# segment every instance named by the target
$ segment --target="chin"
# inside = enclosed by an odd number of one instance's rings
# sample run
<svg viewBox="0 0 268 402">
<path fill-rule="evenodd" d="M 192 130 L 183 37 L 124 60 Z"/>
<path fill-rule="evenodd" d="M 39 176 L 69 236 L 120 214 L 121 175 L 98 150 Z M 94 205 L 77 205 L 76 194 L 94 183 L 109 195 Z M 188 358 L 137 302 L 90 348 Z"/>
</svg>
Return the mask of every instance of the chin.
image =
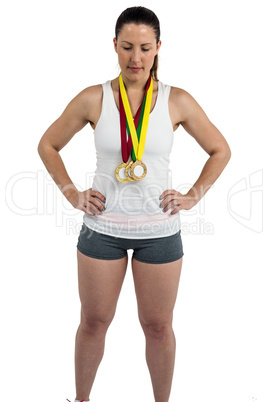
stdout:
<svg viewBox="0 0 268 402">
<path fill-rule="evenodd" d="M 123 75 L 127 76 L 130 79 L 134 81 L 136 81 L 142 79 L 144 77 L 149 75 L 150 73 L 150 71 L 145 71 L 143 67 L 140 71 L 134 72 L 129 69 L 130 68 L 125 68 L 127 69 L 122 70 Z"/>
</svg>

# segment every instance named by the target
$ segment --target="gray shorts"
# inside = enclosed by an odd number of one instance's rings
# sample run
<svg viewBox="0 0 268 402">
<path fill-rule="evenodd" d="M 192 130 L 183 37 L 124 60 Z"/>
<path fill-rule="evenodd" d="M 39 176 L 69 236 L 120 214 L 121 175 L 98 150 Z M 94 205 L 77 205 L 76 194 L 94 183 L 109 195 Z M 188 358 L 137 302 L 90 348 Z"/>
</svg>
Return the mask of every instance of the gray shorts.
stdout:
<svg viewBox="0 0 268 402">
<path fill-rule="evenodd" d="M 181 237 L 181 230 L 170 236 L 146 239 L 134 239 L 115 237 L 92 230 L 83 223 L 78 239 L 77 248 L 79 251 L 87 256 L 94 258 L 108 260 L 120 259 L 126 256 L 128 249 L 133 249 L 133 258 L 141 262 L 157 264 L 172 262 L 179 259 L 184 255 Z"/>
</svg>

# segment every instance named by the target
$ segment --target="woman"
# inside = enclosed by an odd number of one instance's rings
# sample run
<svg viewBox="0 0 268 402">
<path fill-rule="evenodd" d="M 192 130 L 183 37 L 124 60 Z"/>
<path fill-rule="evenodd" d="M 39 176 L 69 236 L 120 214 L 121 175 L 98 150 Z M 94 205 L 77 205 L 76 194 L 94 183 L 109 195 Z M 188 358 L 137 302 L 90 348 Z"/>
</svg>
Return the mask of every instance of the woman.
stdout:
<svg viewBox="0 0 268 402">
<path fill-rule="evenodd" d="M 128 262 L 127 249 L 133 249 L 132 266 L 140 322 L 146 338 L 146 360 L 150 372 L 155 402 L 168 402 L 172 384 L 175 356 L 175 338 L 172 326 L 172 316 L 178 289 L 183 257 L 179 212 L 183 209 L 188 210 L 195 206 L 217 179 L 229 161 L 231 153 L 228 144 L 217 128 L 211 123 L 202 109 L 189 93 L 181 89 L 164 85 L 157 77 L 158 55 L 161 46 L 159 22 L 154 12 L 142 7 L 132 7 L 124 11 L 119 17 L 116 24 L 114 46 L 121 69 L 120 76 L 102 85 L 91 86 L 85 89 L 70 102 L 62 114 L 48 129 L 40 140 L 38 151 L 47 169 L 69 202 L 76 208 L 84 212 L 82 228 L 79 237 L 77 247 L 79 294 L 81 302 L 81 321 L 76 334 L 75 353 L 76 401 L 88 401 L 97 370 L 103 356 L 106 332 L 114 316 L 118 299 L 125 275 Z M 194 186 L 184 195 L 170 188 L 168 177 L 168 167 L 174 132 L 181 124 L 210 156 Z M 59 152 L 89 121 L 93 129 L 97 156 L 97 166 L 92 188 L 82 192 L 77 190 L 67 173 Z"/>
</svg>

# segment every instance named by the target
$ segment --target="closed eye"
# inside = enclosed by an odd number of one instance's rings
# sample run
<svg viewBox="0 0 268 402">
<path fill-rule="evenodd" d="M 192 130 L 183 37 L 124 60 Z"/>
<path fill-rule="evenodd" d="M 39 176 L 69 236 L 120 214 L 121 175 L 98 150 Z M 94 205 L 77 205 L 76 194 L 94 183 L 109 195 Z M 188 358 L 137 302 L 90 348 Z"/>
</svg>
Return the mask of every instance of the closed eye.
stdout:
<svg viewBox="0 0 268 402">
<path fill-rule="evenodd" d="M 123 47 L 124 50 L 130 50 L 133 48 L 129 47 Z M 142 51 L 146 52 L 150 50 L 151 49 L 142 49 Z"/>
</svg>

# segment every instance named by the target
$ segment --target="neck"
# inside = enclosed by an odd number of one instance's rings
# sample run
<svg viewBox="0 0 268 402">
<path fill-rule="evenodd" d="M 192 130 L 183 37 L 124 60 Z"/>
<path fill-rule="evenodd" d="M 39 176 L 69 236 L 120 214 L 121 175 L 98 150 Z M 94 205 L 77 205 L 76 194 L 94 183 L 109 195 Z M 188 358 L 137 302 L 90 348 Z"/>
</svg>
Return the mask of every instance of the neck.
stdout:
<svg viewBox="0 0 268 402">
<path fill-rule="evenodd" d="M 122 77 L 126 90 L 143 91 L 145 90 L 147 82 L 149 78 L 150 74 L 147 76 L 143 77 L 139 80 L 135 81 L 130 79 L 122 73 Z"/>
</svg>

